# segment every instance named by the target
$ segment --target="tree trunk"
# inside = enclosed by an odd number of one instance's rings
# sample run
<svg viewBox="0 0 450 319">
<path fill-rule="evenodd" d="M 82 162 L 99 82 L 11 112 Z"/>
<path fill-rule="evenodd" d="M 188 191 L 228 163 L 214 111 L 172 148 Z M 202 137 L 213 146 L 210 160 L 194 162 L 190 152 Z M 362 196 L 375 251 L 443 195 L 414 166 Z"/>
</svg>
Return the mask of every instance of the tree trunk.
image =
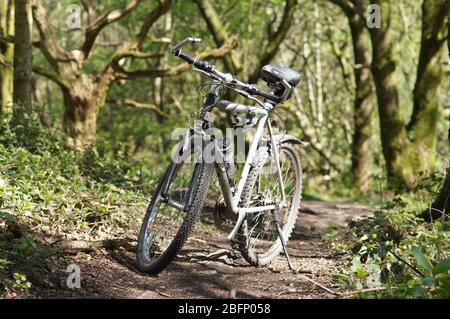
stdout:
<svg viewBox="0 0 450 319">
<path fill-rule="evenodd" d="M 32 111 L 32 56 L 30 16 L 31 8 L 30 0 L 15 0 L 15 34 L 14 57 L 14 88 L 13 93 L 14 103 L 21 104 L 28 113 Z M 22 110 L 14 113 L 15 117 L 22 117 Z"/>
<path fill-rule="evenodd" d="M 371 38 L 373 46 L 373 63 L 372 68 L 378 101 L 382 146 L 383 152 L 387 167 L 388 176 L 397 178 L 401 181 L 411 184 L 414 178 L 414 166 L 411 159 L 406 155 L 412 155 L 413 150 L 409 150 L 409 142 L 406 129 L 404 125 L 404 117 L 399 104 L 399 95 L 397 86 L 396 69 L 396 65 L 393 56 L 393 48 L 394 44 L 391 37 L 391 33 L 389 29 L 390 21 L 390 5 L 389 1 L 376 1 L 381 9 L 381 28 L 375 28 L 371 29 Z"/>
<path fill-rule="evenodd" d="M 436 220 L 442 217 L 443 214 L 448 215 L 450 211 L 450 164 L 447 168 L 446 176 L 443 185 L 431 207 L 431 209 L 427 209 L 419 215 L 419 216 L 429 222 Z M 450 141 L 450 129 L 449 131 L 449 143 Z M 450 122 L 450 117 L 449 120 Z"/>
<path fill-rule="evenodd" d="M 440 218 L 443 214 L 448 215 L 450 211 L 450 168 L 447 168 L 447 172 L 445 180 L 443 186 L 436 199 L 432 206 L 432 210 L 426 214 L 426 219 L 430 221 Z"/>
<path fill-rule="evenodd" d="M 14 46 L 11 42 L 8 44 L 0 44 L 0 55 L 2 56 L 4 64 L 0 66 L 0 78 L 1 82 L 0 95 L 1 95 L 0 112 L 7 113 L 12 113 L 13 95 L 13 68 Z M 13 0 L 2 0 L 0 4 L 0 35 L 6 37 L 14 37 L 14 5 Z"/>
<path fill-rule="evenodd" d="M 394 43 L 391 36 L 390 24 L 391 16 L 391 2 L 384 0 L 373 1 L 381 7 L 381 28 L 374 28 L 370 29 L 373 51 L 372 72 L 377 92 L 383 153 L 386 161 L 388 176 L 393 178 L 405 185 L 410 186 L 414 183 L 417 172 L 430 172 L 434 167 L 436 139 L 436 131 L 438 112 L 437 102 L 433 97 L 441 82 L 442 78 L 432 65 L 436 61 L 443 43 L 439 41 L 440 45 L 436 50 L 430 50 L 429 43 L 425 40 L 430 37 L 437 39 L 443 28 L 443 20 L 441 16 L 444 0 L 424 0 L 423 8 L 421 53 L 418 74 L 415 96 L 417 118 L 415 121 L 416 125 L 406 126 L 404 114 L 399 100 L 398 83 L 396 76 L 396 65 L 394 57 Z M 426 147 L 432 150 L 427 152 Z M 426 83 L 429 79 L 430 83 Z"/>
<path fill-rule="evenodd" d="M 355 6 L 355 10 L 345 10 L 347 15 L 352 36 L 354 56 L 354 73 L 356 89 L 355 91 L 354 112 L 354 131 L 352 149 L 352 165 L 353 173 L 357 186 L 363 193 L 367 193 L 371 187 L 371 179 L 373 160 L 372 129 L 371 120 L 373 111 L 372 100 L 372 81 L 370 68 L 371 62 L 369 43 L 370 39 L 369 35 L 365 27 L 365 21 L 364 17 L 360 12 L 364 11 L 362 2 L 352 0 Z"/>
<path fill-rule="evenodd" d="M 72 95 L 68 92 L 64 92 L 64 102 L 65 106 L 64 119 L 64 130 L 68 137 L 67 145 L 72 149 L 81 151 L 94 145 L 96 137 L 97 115 L 96 106 L 90 93 L 82 97 Z"/>
<path fill-rule="evenodd" d="M 408 131 L 413 140 L 434 150 L 437 142 L 436 129 L 429 130 L 431 128 L 436 128 L 439 120 L 439 93 L 440 85 L 444 79 L 444 69 L 442 66 L 442 48 L 445 41 L 445 28 L 443 27 L 446 13 L 445 10 L 445 0 L 424 0 L 422 7 L 422 26 L 421 45 L 415 87 L 413 93 L 413 111 L 410 122 L 408 124 Z M 425 156 L 425 166 L 430 169 L 434 167 L 435 156 L 431 154 L 426 154 L 430 156 Z"/>
<path fill-rule="evenodd" d="M 70 87 L 66 88 L 62 88 L 64 99 L 64 103 L 65 109 L 63 123 L 64 130 L 68 137 L 67 145 L 74 150 L 84 151 L 86 149 L 95 145 L 96 137 L 97 120 L 100 109 L 105 103 L 107 94 L 110 84 L 103 82 L 94 82 L 90 76 L 80 74 L 76 79 L 72 79 Z M 107 77 L 101 80 L 106 81 Z"/>
<path fill-rule="evenodd" d="M 155 104 L 161 112 L 165 112 L 165 96 L 166 82 L 163 77 L 157 77 L 154 82 L 154 96 Z M 172 13 L 169 11 L 166 15 L 164 21 L 163 35 L 167 38 L 172 38 L 173 28 L 173 20 Z M 158 64 L 160 69 L 166 69 L 168 66 L 169 52 L 164 52 L 163 56 L 159 59 Z M 160 150 L 163 152 L 167 151 L 170 145 L 171 144 L 166 142 L 166 137 L 163 133 L 161 136 Z M 164 123 L 167 119 L 161 114 L 157 114 L 157 118 L 159 123 Z"/>
<path fill-rule="evenodd" d="M 442 214 L 448 215 L 450 211 L 450 164 L 447 168 L 446 177 L 443 185 L 436 199 L 432 205 L 432 210 L 427 209 L 426 211 L 421 214 L 421 217 L 428 221 L 436 220 L 442 216 Z M 447 37 L 448 57 L 450 60 L 450 1 L 447 1 Z M 450 143 L 450 128 L 448 134 L 449 145 Z M 450 115 L 449 117 L 449 123 L 450 121 Z"/>
</svg>

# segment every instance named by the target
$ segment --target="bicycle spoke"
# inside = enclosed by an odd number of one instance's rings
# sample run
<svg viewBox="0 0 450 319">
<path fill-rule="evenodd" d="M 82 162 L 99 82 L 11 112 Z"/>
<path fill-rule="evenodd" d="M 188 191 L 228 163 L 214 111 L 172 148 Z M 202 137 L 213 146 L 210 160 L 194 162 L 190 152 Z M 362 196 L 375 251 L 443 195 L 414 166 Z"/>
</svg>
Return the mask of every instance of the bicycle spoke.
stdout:
<svg viewBox="0 0 450 319">
<path fill-rule="evenodd" d="M 256 214 L 247 220 L 248 233 L 248 237 L 250 241 L 249 247 L 258 254 L 266 252 L 272 246 L 276 244 L 278 239 L 278 232 L 274 222 L 274 211 L 265 211 Z M 262 206 L 269 203 L 279 202 L 281 199 L 281 193 L 278 172 L 272 169 L 258 176 L 254 190 L 255 195 L 261 200 L 251 202 L 250 207 Z M 280 161 L 281 177 L 283 181 L 287 207 L 283 209 L 283 213 L 289 213 L 291 209 L 293 197 L 297 186 L 295 184 L 297 176 L 292 163 L 292 156 L 285 151 L 280 153 Z M 272 158 L 266 165 L 274 166 L 274 159 Z M 283 224 L 280 226 L 283 228 Z"/>
</svg>

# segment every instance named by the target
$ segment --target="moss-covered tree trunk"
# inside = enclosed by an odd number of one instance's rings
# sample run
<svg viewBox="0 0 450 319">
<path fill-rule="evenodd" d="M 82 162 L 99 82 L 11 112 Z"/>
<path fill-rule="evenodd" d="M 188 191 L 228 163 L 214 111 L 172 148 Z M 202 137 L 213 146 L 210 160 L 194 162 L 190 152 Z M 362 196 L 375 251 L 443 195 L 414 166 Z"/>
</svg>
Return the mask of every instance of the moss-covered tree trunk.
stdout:
<svg viewBox="0 0 450 319">
<path fill-rule="evenodd" d="M 61 71 L 63 84 L 62 89 L 64 100 L 64 112 L 63 127 L 68 139 L 68 147 L 81 151 L 94 145 L 96 140 L 97 120 L 101 107 L 105 104 L 107 93 L 111 85 L 115 78 L 112 71 L 103 73 L 103 76 L 98 78 L 88 75 L 82 73 L 81 69 L 77 68 L 73 69 L 63 68 Z"/>
<path fill-rule="evenodd" d="M 63 88 L 64 104 L 64 112 L 63 127 L 68 139 L 68 146 L 73 149 L 82 150 L 94 144 L 96 137 L 97 116 L 99 105 L 96 105 L 91 80 L 85 77 L 84 76 L 68 88 Z"/>
<path fill-rule="evenodd" d="M 447 168 L 447 172 L 445 180 L 441 190 L 434 203 L 433 203 L 431 212 L 428 212 L 425 216 L 427 220 L 433 220 L 437 219 L 441 217 L 443 213 L 448 215 L 450 211 L 450 168 Z"/>
<path fill-rule="evenodd" d="M 395 177 L 410 184 L 414 178 L 414 164 L 412 163 L 413 151 L 410 146 L 404 121 L 404 115 L 399 103 L 398 82 L 396 75 L 396 63 L 394 59 L 394 43 L 392 39 L 390 27 L 391 7 L 390 1 L 382 0 L 375 2 L 381 7 L 381 28 L 370 28 L 373 47 L 373 60 L 372 71 L 376 88 L 380 121 L 381 137 L 383 152 L 387 167 L 389 177 Z"/>
<path fill-rule="evenodd" d="M 380 121 L 382 147 L 389 177 L 393 177 L 406 185 L 412 185 L 419 171 L 428 172 L 433 170 L 435 161 L 436 133 L 439 110 L 438 109 L 437 92 L 443 80 L 443 72 L 438 63 L 443 43 L 445 12 L 445 0 L 424 0 L 422 7 L 422 36 L 417 81 L 414 92 L 414 109 L 411 122 L 406 126 L 404 110 L 406 106 L 400 105 L 398 83 L 396 72 L 396 58 L 394 54 L 394 42 L 390 28 L 391 24 L 391 6 L 393 2 L 389 0 L 372 1 L 381 7 L 381 28 L 371 28 L 370 30 L 373 52 L 372 72 L 376 88 Z"/>
<path fill-rule="evenodd" d="M 349 20 L 353 41 L 355 60 L 355 66 L 354 73 L 356 86 L 354 106 L 354 131 L 352 149 L 352 161 L 353 173 L 357 185 L 361 191 L 365 193 L 369 191 L 371 187 L 371 179 L 373 160 L 372 129 L 371 123 L 373 110 L 372 105 L 372 81 L 370 69 L 370 65 L 371 61 L 369 47 L 369 36 L 365 28 L 363 19 L 358 14 Z"/>
<path fill-rule="evenodd" d="M 439 192 L 435 200 L 431 206 L 431 209 L 426 209 L 420 216 L 427 221 L 432 221 L 440 218 L 443 214 L 448 215 L 450 212 L 450 165 L 447 166 L 446 176 L 443 183 L 442 187 Z M 449 140 L 450 145 L 450 130 L 449 128 L 448 136 Z M 449 41 L 449 51 L 450 49 L 450 39 Z M 450 115 L 449 117 L 449 123 L 450 121 Z"/>
<path fill-rule="evenodd" d="M 15 23 L 14 66 L 13 99 L 14 103 L 22 105 L 26 112 L 30 113 L 32 109 L 32 57 L 31 34 L 31 7 L 30 0 L 15 0 Z M 22 112 L 16 108 L 14 110 L 14 116 L 18 118 L 22 117 Z"/>
<path fill-rule="evenodd" d="M 0 72 L 0 97 L 1 95 L 0 111 L 4 113 L 12 113 L 13 95 L 13 67 L 14 47 L 13 43 L 0 43 L 0 55 L 1 59 Z M 2 0 L 0 3 L 0 36 L 7 38 L 14 36 L 14 4 L 13 0 Z"/>
<path fill-rule="evenodd" d="M 422 7 L 422 24 L 421 45 L 415 87 L 413 91 L 413 112 L 407 128 L 413 142 L 424 152 L 422 145 L 426 146 L 432 150 L 435 150 L 437 141 L 436 130 L 439 120 L 439 91 L 445 79 L 444 67 L 442 67 L 444 54 L 443 45 L 446 39 L 445 34 L 446 0 L 424 0 Z M 424 168 L 433 168 L 435 157 L 429 152 L 425 151 L 427 156 L 423 156 Z"/>
<path fill-rule="evenodd" d="M 363 2 L 356 0 L 332 0 L 332 2 L 340 7 L 347 17 L 351 31 L 353 47 L 354 57 L 355 96 L 354 105 L 354 129 L 352 149 L 352 167 L 353 173 L 357 187 L 364 193 L 368 192 L 371 187 L 371 179 L 373 160 L 372 129 L 371 123 L 373 110 L 372 103 L 372 80 L 370 68 L 371 62 L 370 45 L 370 37 L 366 27 L 365 19 L 363 13 L 365 9 Z"/>
<path fill-rule="evenodd" d="M 450 211 L 450 165 L 448 165 L 445 179 L 441 189 L 436 199 L 432 205 L 432 210 L 427 209 L 421 216 L 426 219 L 424 220 L 431 221 L 440 218 L 443 214 L 448 215 Z M 450 60 L 450 1 L 447 1 L 447 37 L 448 57 Z M 450 145 L 450 128 L 448 134 L 448 140 Z M 450 122 L 450 114 L 449 116 L 449 124 Z"/>
</svg>

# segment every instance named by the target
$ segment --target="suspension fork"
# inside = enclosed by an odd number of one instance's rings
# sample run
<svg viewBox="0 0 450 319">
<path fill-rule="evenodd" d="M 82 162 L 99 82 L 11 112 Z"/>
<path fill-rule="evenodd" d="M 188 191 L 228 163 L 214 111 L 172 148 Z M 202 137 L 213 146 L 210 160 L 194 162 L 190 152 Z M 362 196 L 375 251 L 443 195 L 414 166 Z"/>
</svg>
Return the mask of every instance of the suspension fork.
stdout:
<svg viewBox="0 0 450 319">
<path fill-rule="evenodd" d="M 166 195 L 174 176 L 177 169 L 178 164 L 173 161 L 172 161 L 169 166 L 169 167 L 166 171 L 165 176 L 164 176 L 161 190 L 161 194 L 165 199 Z"/>
<path fill-rule="evenodd" d="M 187 150 L 189 150 L 190 145 L 189 144 L 192 137 L 192 133 L 189 129 L 184 138 L 178 145 L 176 151 L 174 155 L 176 159 L 172 160 L 164 176 L 161 188 L 161 195 L 164 200 L 168 200 L 167 196 L 167 192 L 173 180 L 180 165 L 182 165 L 183 159 Z M 200 163 L 196 163 L 192 176 L 189 187 L 185 202 L 183 206 L 183 210 L 187 208 L 190 203 L 190 199 L 192 195 L 195 185 L 194 181 L 199 174 L 201 168 L 199 164 Z"/>
<path fill-rule="evenodd" d="M 196 163 L 195 166 L 194 171 L 191 178 L 188 191 L 186 195 L 186 197 L 183 209 L 185 212 L 188 209 L 192 202 L 192 196 L 195 189 L 196 184 L 198 179 L 200 175 L 201 169 L 201 163 Z"/>
</svg>

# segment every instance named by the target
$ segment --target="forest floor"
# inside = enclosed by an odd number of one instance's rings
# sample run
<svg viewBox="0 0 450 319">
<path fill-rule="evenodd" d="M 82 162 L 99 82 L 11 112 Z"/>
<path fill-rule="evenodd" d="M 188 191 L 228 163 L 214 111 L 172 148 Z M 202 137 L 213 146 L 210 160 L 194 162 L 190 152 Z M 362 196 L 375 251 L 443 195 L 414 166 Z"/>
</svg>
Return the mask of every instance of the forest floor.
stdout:
<svg viewBox="0 0 450 319">
<path fill-rule="evenodd" d="M 332 275 L 341 265 L 341 255 L 326 245 L 323 236 L 329 226 L 345 227 L 347 218 L 353 219 L 372 214 L 373 208 L 361 204 L 313 201 L 303 203 L 296 227 L 288 244 L 288 249 L 294 266 L 300 273 L 295 274 L 288 270 L 285 256 L 281 254 L 269 268 L 258 268 L 249 266 L 239 254 L 231 249 L 226 239 L 231 226 L 225 225 L 217 228 L 207 215 L 191 236 L 180 255 L 166 270 L 156 277 L 140 273 L 135 266 L 135 254 L 129 249 L 107 250 L 103 249 L 89 254 L 78 254 L 58 253 L 46 259 L 45 266 L 36 270 L 38 280 L 33 280 L 33 285 L 27 295 L 15 297 L 48 298 L 183 298 L 333 298 L 337 296 L 331 292 L 344 292 L 344 288 L 333 282 Z M 80 266 L 81 289 L 69 289 L 66 284 L 68 276 L 66 270 L 69 263 Z M 315 285 L 310 279 L 322 286 Z"/>
</svg>

